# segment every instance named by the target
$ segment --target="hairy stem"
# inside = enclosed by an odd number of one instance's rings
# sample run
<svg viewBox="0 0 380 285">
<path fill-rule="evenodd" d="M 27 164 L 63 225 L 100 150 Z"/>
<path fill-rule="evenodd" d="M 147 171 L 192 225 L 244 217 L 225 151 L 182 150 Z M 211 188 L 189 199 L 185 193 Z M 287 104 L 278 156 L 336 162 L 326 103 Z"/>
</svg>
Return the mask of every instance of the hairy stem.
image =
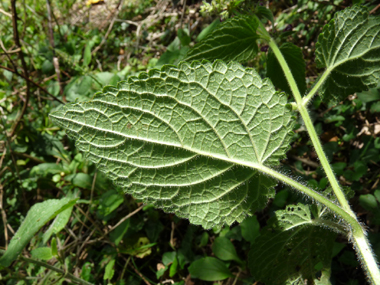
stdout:
<svg viewBox="0 0 380 285">
<path fill-rule="evenodd" d="M 353 217 L 349 214 L 342 208 L 338 205 L 329 200 L 328 198 L 322 195 L 318 192 L 311 189 L 305 186 L 289 177 L 274 170 L 266 166 L 262 166 L 258 169 L 262 172 L 271 176 L 277 180 L 281 181 L 285 183 L 295 189 L 305 194 L 316 201 L 324 205 L 332 211 L 342 217 L 345 221 L 351 225 L 353 224 L 357 225 L 361 228 L 357 221 L 355 217 Z"/>
<path fill-rule="evenodd" d="M 364 230 L 355 217 L 354 217 L 344 209 L 334 203 L 324 196 L 317 192 L 270 168 L 263 166 L 258 169 L 264 173 L 269 175 L 303 193 L 324 205 L 342 218 L 349 224 L 355 249 L 359 259 L 368 278 L 372 284 L 380 285 L 380 273 L 378 265 L 365 234 Z M 315 223 L 323 224 L 328 227 L 333 227 L 340 232 L 345 230 L 339 225 L 327 221 L 316 219 Z"/>
<path fill-rule="evenodd" d="M 325 81 L 330 74 L 331 71 L 328 69 L 327 68 L 321 77 L 320 77 L 311 90 L 303 99 L 302 97 L 302 105 L 306 107 L 310 101 L 314 96 L 317 92 L 318 90 Z"/>
<path fill-rule="evenodd" d="M 357 220 L 355 215 L 351 209 L 345 196 L 340 187 L 324 152 L 306 107 L 307 101 L 304 103 L 293 76 L 287 63 L 281 52 L 272 37 L 269 41 L 269 45 L 272 49 L 283 70 L 296 102 L 300 113 L 302 117 L 316 152 L 334 192 L 342 208 L 333 207 L 324 201 L 319 201 L 338 214 L 350 225 L 355 248 L 358 256 L 368 277 L 374 285 L 380 285 L 380 273 L 379 268 L 370 246 L 366 238 L 364 230 Z M 308 95 L 309 101 L 327 76 L 328 76 L 329 72 L 326 72 Z M 317 199 L 308 193 L 303 191 L 306 194 L 317 200 Z M 342 211 L 345 213 L 340 213 Z"/>
<path fill-rule="evenodd" d="M 306 108 L 303 104 L 301 95 L 288 65 L 281 52 L 272 38 L 269 43 L 269 45 L 272 49 L 282 68 L 284 72 L 289 84 L 292 91 L 297 104 L 298 109 L 303 119 L 313 145 L 323 167 L 328 179 L 339 202 L 343 209 L 344 209 L 354 217 L 355 217 L 354 213 L 352 212 L 347 200 L 338 183 L 331 167 L 324 152 L 313 124 Z"/>
<path fill-rule="evenodd" d="M 360 262 L 364 270 L 367 275 L 367 277 L 373 284 L 378 285 L 380 284 L 380 277 L 379 266 L 376 260 L 370 244 L 363 229 L 360 230 L 362 231 L 354 233 L 352 237 L 357 255 Z"/>
</svg>

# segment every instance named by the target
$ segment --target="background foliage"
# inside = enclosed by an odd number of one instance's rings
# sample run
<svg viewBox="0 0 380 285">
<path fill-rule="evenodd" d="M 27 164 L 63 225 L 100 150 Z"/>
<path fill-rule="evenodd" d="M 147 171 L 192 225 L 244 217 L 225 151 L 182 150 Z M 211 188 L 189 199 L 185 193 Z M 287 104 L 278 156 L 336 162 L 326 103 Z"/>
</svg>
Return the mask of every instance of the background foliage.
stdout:
<svg viewBox="0 0 380 285">
<path fill-rule="evenodd" d="M 26 215 L 29 210 L 41 219 L 41 226 L 37 223 L 27 223 L 31 228 L 19 230 L 31 233 L 31 240 L 25 248 L 19 248 L 21 255 L 10 265 L 2 262 L 1 281 L 5 284 L 76 284 L 76 278 L 99 284 L 258 284 L 247 269 L 249 247 L 257 239 L 265 240 L 268 229 L 273 223 L 274 211 L 301 203 L 307 203 L 304 198 L 282 185 L 277 187 L 276 195 L 265 209 L 238 225 L 219 227 L 206 231 L 172 215 L 165 214 L 126 195 L 78 152 L 73 143 L 48 117 L 49 113 L 63 102 L 88 101 L 102 86 L 113 85 L 129 76 L 166 64 L 175 64 L 182 60 L 196 58 L 196 48 L 189 52 L 191 48 L 213 31 L 223 21 L 234 21 L 233 16 L 243 13 L 260 13 L 269 30 L 279 37 L 285 57 L 301 52 L 307 65 L 293 67 L 306 75 L 307 81 L 296 81 L 302 91 L 312 85 L 320 71 L 315 62 L 315 42 L 325 23 L 332 18 L 334 13 L 352 5 L 352 1 L 265 1 L 258 3 L 251 1 L 216 1 L 203 5 L 198 1 L 91 1 L 87 2 L 66 0 L 57 2 L 24 0 L 16 2 L 18 36 L 14 34 L 12 18 L 12 2 L 2 1 L 0 8 L 0 109 L 1 113 L 0 154 L 0 207 L 2 218 L 0 242 L 2 249 L 7 249 L 10 241 L 23 221 L 32 218 Z M 349 96 L 334 107 L 317 98 L 313 101 L 311 110 L 316 128 L 321 137 L 325 151 L 341 184 L 349 187 L 353 209 L 369 227 L 369 236 L 376 255 L 380 257 L 380 166 L 380 85 L 375 88 Z M 284 171 L 315 188 L 326 189 L 327 182 L 301 121 L 296 126 L 287 160 L 282 161 Z M 343 237 L 327 236 L 325 246 L 333 248 L 332 270 L 322 275 L 331 275 L 332 284 L 364 284 L 365 280 L 353 250 Z M 276 64 L 267 48 L 259 43 L 256 57 L 246 53 L 236 54 L 246 60 L 245 65 L 255 68 L 261 76 L 272 76 L 266 66 Z M 372 9 L 371 14 L 380 14 L 374 0 L 361 3 Z M 274 21 L 267 15 L 264 8 L 269 8 L 274 16 Z M 280 79 L 277 88 L 286 90 Z M 314 210 L 301 208 L 310 215 Z M 247 22 L 245 28 L 255 24 Z"/>
</svg>

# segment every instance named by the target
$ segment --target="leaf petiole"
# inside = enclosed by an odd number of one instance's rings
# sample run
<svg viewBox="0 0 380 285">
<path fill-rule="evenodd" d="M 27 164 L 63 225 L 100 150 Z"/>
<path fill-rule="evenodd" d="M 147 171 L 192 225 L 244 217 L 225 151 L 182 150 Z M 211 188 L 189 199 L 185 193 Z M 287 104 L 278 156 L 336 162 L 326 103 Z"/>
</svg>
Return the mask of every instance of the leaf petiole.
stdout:
<svg viewBox="0 0 380 285">
<path fill-rule="evenodd" d="M 305 108 L 314 96 L 325 81 L 330 74 L 331 70 L 330 69 L 326 69 L 324 73 L 322 75 L 314 85 L 312 89 L 310 91 L 306 96 L 302 98 L 302 104 Z"/>
<path fill-rule="evenodd" d="M 292 91 L 300 113 L 303 119 L 309 135 L 319 159 L 335 194 L 339 202 L 343 209 L 334 205 L 328 205 L 327 199 L 325 200 L 322 199 L 319 201 L 328 207 L 338 214 L 350 225 L 352 233 L 352 237 L 359 259 L 363 263 L 363 267 L 372 283 L 378 285 L 380 284 L 380 271 L 377 263 L 365 234 L 365 231 L 357 220 L 355 215 L 352 211 L 345 196 L 338 183 L 331 167 L 324 152 L 306 107 L 308 101 L 304 102 L 302 98 L 290 69 L 281 52 L 272 37 L 269 42 L 269 43 L 285 74 L 287 80 Z M 323 80 L 320 79 L 306 98 L 311 99 L 312 97 L 329 74 L 329 72 L 325 72 Z M 303 192 L 313 198 L 312 193 Z M 280 179 L 288 183 L 284 178 Z"/>
</svg>

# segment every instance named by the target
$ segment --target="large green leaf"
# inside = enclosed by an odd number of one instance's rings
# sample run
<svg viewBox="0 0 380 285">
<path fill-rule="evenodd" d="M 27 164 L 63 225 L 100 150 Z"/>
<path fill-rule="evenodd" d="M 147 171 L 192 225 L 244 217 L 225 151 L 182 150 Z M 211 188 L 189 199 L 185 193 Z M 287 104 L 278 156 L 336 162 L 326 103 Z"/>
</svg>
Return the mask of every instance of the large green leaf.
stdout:
<svg viewBox="0 0 380 285">
<path fill-rule="evenodd" d="M 297 204 L 299 205 L 290 205 L 284 210 L 276 211 L 276 216 L 268 222 L 268 226 L 264 228 L 261 234 L 253 244 L 249 256 L 249 264 L 252 274 L 255 278 L 268 284 L 281 285 L 290 283 L 292 284 L 296 281 L 315 279 L 317 272 L 330 267 L 333 245 L 336 235 L 335 233 L 321 227 L 322 223 L 324 211 L 319 211 L 316 218 L 313 219 L 309 205 Z"/>
<path fill-rule="evenodd" d="M 304 94 L 306 90 L 306 79 L 305 81 L 306 66 L 305 62 L 303 58 L 303 54 L 301 49 L 295 45 L 291 43 L 285 43 L 279 48 L 284 57 L 292 73 L 301 94 Z M 267 69 L 267 75 L 272 81 L 275 86 L 288 93 L 288 94 L 292 94 L 288 82 L 282 69 L 276 57 L 272 51 L 268 52 Z"/>
<path fill-rule="evenodd" d="M 50 115 L 57 124 L 66 129 L 69 136 L 76 140 L 77 147 L 129 193 L 146 202 L 174 213 L 206 228 L 225 223 L 241 222 L 246 216 L 265 206 L 269 197 L 273 197 L 275 181 L 267 176 L 259 174 L 258 170 L 263 164 L 276 165 L 288 149 L 292 130 L 292 117 L 285 94 L 276 92 L 270 80 L 262 80 L 254 70 L 245 68 L 236 63 L 225 64 L 219 60 L 212 64 L 208 62 L 181 63 L 179 67 L 165 66 L 160 70 L 151 70 L 149 74 L 143 73 L 137 78 L 133 77 L 115 87 L 106 87 L 89 102 L 67 104 Z"/>
<path fill-rule="evenodd" d="M 258 27 L 258 21 L 256 17 L 240 16 L 235 16 L 237 17 L 231 18 L 220 24 L 204 39 L 189 50 L 185 59 L 188 62 L 196 60 L 211 60 L 219 59 L 227 61 L 231 61 L 232 60 L 240 62 L 244 62 L 255 57 L 258 52 L 258 47 L 256 41 L 259 37 L 256 31 Z"/>
<path fill-rule="evenodd" d="M 376 86 L 380 79 L 380 17 L 371 16 L 366 9 L 359 6 L 353 6 L 335 14 L 334 19 L 329 22 L 324 28 L 318 39 L 316 46 L 316 58 L 317 66 L 323 68 L 327 68 L 326 71 L 329 75 L 320 89 L 320 93 L 325 97 L 335 102 L 345 99 L 348 95 L 365 90 Z"/>
<path fill-rule="evenodd" d="M 55 199 L 47 200 L 43 202 L 36 204 L 30 208 L 23 222 L 12 239 L 7 250 L 4 255 L 0 259 L 0 265 L 6 267 L 10 265 L 12 261 L 16 259 L 17 257 L 35 234 L 37 233 L 40 228 L 57 215 L 66 209 L 74 205 L 77 199 L 63 198 L 59 200 Z"/>
</svg>

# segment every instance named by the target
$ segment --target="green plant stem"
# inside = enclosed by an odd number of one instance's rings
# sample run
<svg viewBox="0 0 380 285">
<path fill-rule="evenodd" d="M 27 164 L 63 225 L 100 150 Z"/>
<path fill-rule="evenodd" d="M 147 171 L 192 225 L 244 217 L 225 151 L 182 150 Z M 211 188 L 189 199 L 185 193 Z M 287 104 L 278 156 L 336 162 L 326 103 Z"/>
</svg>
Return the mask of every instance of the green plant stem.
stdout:
<svg viewBox="0 0 380 285">
<path fill-rule="evenodd" d="M 72 281 L 82 285 L 94 285 L 82 279 L 76 277 L 70 273 L 51 265 L 41 261 L 35 259 L 23 257 L 24 256 L 20 256 L 19 259 L 31 263 L 36 264 L 61 274 Z M 2 254 L 6 251 L 3 250 L 0 250 L 0 254 Z"/>
<path fill-rule="evenodd" d="M 355 217 L 354 217 L 344 209 L 337 205 L 321 194 L 315 191 L 272 169 L 262 165 L 259 169 L 263 172 L 275 178 L 280 181 L 282 181 L 295 189 L 303 193 L 324 205 L 332 211 L 341 217 L 349 224 L 356 252 L 364 270 L 367 275 L 368 279 L 372 281 L 372 284 L 380 285 L 380 273 L 378 265 L 370 246 L 364 230 Z M 328 227 L 334 227 L 335 225 L 328 221 L 316 220 L 315 223 L 324 224 Z M 340 231 L 344 229 L 340 226 L 334 230 Z"/>
<path fill-rule="evenodd" d="M 292 91 L 297 104 L 298 109 L 303 119 L 308 132 L 316 152 L 318 156 L 326 174 L 328 179 L 339 202 L 343 209 L 345 209 L 351 216 L 356 217 L 352 211 L 336 179 L 332 169 L 328 161 L 318 137 L 313 124 L 306 108 L 303 104 L 301 95 L 287 63 L 281 52 L 272 38 L 269 42 L 269 46 L 271 47 L 281 66 L 284 72 L 289 84 Z"/>
<path fill-rule="evenodd" d="M 318 192 L 311 189 L 307 187 L 287 176 L 276 171 L 269 167 L 264 166 L 260 166 L 259 170 L 262 172 L 271 176 L 277 180 L 281 181 L 312 198 L 316 201 L 324 205 L 332 211 L 342 217 L 345 221 L 351 225 L 353 224 L 357 225 L 361 228 L 357 221 L 355 217 L 353 217 L 349 214 L 342 208 Z"/>
<path fill-rule="evenodd" d="M 313 220 L 314 224 L 318 225 L 322 227 L 327 227 L 331 229 L 331 230 L 339 233 L 345 235 L 347 234 L 347 230 L 343 225 L 333 221 L 329 220 L 325 220 L 320 218 L 317 218 Z"/>
<path fill-rule="evenodd" d="M 310 101 L 314 96 L 327 78 L 330 74 L 330 69 L 326 69 L 322 76 L 319 79 L 308 94 L 303 98 L 302 99 L 302 104 L 305 108 L 307 106 Z"/>
<path fill-rule="evenodd" d="M 354 246 L 357 252 L 359 258 L 368 277 L 372 282 L 373 284 L 380 285 L 380 273 L 379 268 L 368 241 L 365 235 L 365 231 L 356 219 L 356 216 L 351 209 L 345 196 L 340 187 L 324 152 L 313 124 L 301 96 L 293 76 L 287 63 L 281 52 L 273 39 L 270 38 L 269 43 L 284 72 L 285 76 L 292 91 L 300 113 L 303 119 L 316 152 L 334 192 L 342 208 L 330 207 L 332 206 L 325 203 L 327 202 L 319 201 L 338 214 L 350 225 L 352 232 L 352 238 L 354 242 Z M 314 94 L 310 92 L 308 96 L 311 94 L 310 99 L 315 94 L 321 83 L 317 84 L 313 89 Z M 328 77 L 329 72 L 325 72 L 324 78 Z M 302 191 L 312 197 L 309 193 Z M 343 210 L 344 214 L 339 212 Z"/>
</svg>

